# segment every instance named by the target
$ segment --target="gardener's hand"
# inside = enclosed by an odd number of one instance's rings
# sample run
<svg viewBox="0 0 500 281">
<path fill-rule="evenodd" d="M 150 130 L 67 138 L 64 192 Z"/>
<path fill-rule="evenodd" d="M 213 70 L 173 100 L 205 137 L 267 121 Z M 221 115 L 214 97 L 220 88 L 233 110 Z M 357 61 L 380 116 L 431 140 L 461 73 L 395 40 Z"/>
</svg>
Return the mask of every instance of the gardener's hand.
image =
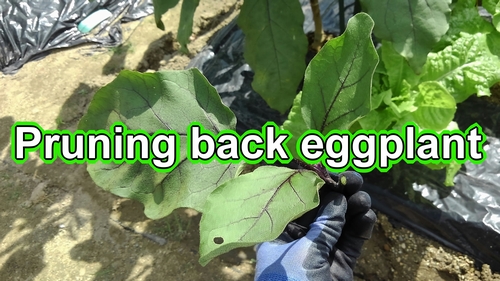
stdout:
<svg viewBox="0 0 500 281">
<path fill-rule="evenodd" d="M 313 223 L 311 223 L 308 231 L 301 239 L 293 239 L 294 233 L 289 227 L 278 239 L 258 245 L 257 250 L 257 260 L 255 280 L 261 281 L 265 280 L 276 281 L 295 280 L 299 281 L 312 280 L 353 280 L 353 269 L 360 254 L 364 241 L 370 238 L 376 218 L 375 214 L 371 209 L 371 200 L 367 193 L 358 191 L 363 181 L 359 174 L 352 172 L 346 172 L 338 177 L 346 179 L 343 194 L 331 191 L 323 194 L 321 200 L 321 204 Z"/>
</svg>

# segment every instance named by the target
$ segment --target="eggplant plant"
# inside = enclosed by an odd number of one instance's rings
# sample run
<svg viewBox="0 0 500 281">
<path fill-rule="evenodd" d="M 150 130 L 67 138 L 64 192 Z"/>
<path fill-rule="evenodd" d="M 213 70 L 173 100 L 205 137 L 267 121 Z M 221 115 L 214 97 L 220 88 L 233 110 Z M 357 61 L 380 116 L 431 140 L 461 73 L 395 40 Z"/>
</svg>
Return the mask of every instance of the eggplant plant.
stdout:
<svg viewBox="0 0 500 281">
<path fill-rule="evenodd" d="M 358 1 L 364 10 L 350 18 L 344 32 L 326 43 L 306 67 L 307 39 L 302 28 L 304 17 L 299 1 L 244 0 L 237 23 L 245 34 L 245 58 L 255 73 L 252 86 L 271 107 L 289 116 L 280 128 L 290 133 L 292 137 L 285 143 L 295 160 L 299 159 L 295 149 L 301 135 L 312 130 L 325 135 L 332 130 L 400 130 L 405 123 L 411 121 L 423 129 L 440 131 L 458 128 L 454 118 L 457 103 L 462 102 L 472 95 L 487 96 L 491 94 L 489 88 L 500 81 L 499 1 L 483 1 L 483 6 L 492 16 L 491 22 L 480 15 L 476 1 L 462 0 Z M 159 219 L 182 207 L 192 208 L 202 213 L 200 228 L 200 264 L 205 265 L 213 258 L 234 248 L 253 245 L 276 238 L 289 222 L 319 205 L 318 190 L 333 180 L 312 165 L 302 165 L 305 169 L 258 161 L 250 168 L 242 161 L 217 161 L 193 162 L 188 159 L 188 128 L 195 122 L 214 135 L 236 130 L 236 119 L 232 111 L 223 104 L 216 90 L 196 68 L 182 71 L 161 71 L 153 73 L 122 71 L 115 80 L 98 91 L 78 126 L 80 130 L 107 130 L 118 121 L 131 130 L 143 130 L 151 135 L 160 130 L 176 131 L 181 139 L 177 166 L 169 172 L 158 171 L 143 163 L 94 163 L 88 165 L 88 171 L 97 185 L 116 195 L 137 200 L 144 204 L 146 215 L 152 219 Z M 186 51 L 198 0 L 183 0 L 178 37 L 182 49 Z M 156 24 L 162 28 L 161 14 L 178 4 L 179 0 L 154 0 Z M 450 186 L 460 164 L 428 164 L 433 169 L 447 168 L 446 184 Z M 303 79 L 303 88 L 297 95 L 297 88 Z M 375 48 L 372 34 L 380 44 Z"/>
<path fill-rule="evenodd" d="M 194 121 L 216 136 L 219 132 L 235 130 L 236 118 L 229 108 L 223 104 L 216 90 L 196 68 L 182 71 L 161 71 L 154 73 L 142 73 L 123 70 L 115 80 L 98 91 L 92 101 L 86 114 L 79 122 L 78 130 L 108 130 L 117 122 L 121 122 L 130 130 L 142 130 L 152 135 L 159 130 L 176 131 L 180 137 L 179 164 L 169 172 L 160 172 L 143 163 L 96 163 L 88 165 L 88 171 L 97 185 L 114 194 L 143 202 L 146 216 L 154 220 L 169 215 L 174 209 L 182 207 L 192 208 L 202 213 L 200 228 L 200 262 L 203 266 L 216 256 L 235 248 L 252 245 L 274 239 L 282 232 L 287 223 L 319 205 L 319 190 L 329 179 L 317 171 L 262 164 L 246 173 L 240 172 L 245 163 L 213 161 L 198 163 L 189 161 L 186 155 L 188 129 Z M 282 125 L 283 129 L 292 132 L 293 139 L 286 143 L 291 151 L 295 151 L 295 143 L 298 136 L 309 130 L 316 130 L 326 135 L 332 129 L 347 130 L 353 122 L 370 111 L 370 96 L 373 73 L 378 63 L 378 57 L 371 36 L 374 23 L 368 14 L 360 13 L 349 20 L 346 30 L 342 35 L 327 42 L 306 69 L 303 90 L 295 99 L 295 105 L 289 113 L 289 119 Z"/>
</svg>

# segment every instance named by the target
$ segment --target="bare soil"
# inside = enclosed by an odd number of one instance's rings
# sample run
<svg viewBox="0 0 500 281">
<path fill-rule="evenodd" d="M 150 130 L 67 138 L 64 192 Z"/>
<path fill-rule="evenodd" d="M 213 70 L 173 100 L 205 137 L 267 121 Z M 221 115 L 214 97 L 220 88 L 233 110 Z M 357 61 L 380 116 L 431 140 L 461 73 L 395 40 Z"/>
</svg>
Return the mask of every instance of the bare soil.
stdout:
<svg viewBox="0 0 500 281">
<path fill-rule="evenodd" d="M 192 40 L 189 46 L 191 55 L 181 54 L 175 39 L 179 17 L 180 5 L 163 16 L 166 31 L 157 30 L 152 16 L 123 26 L 125 42 L 118 48 L 105 49 L 88 46 L 66 49 L 52 54 L 39 61 L 27 63 L 16 75 L 0 75 L 0 231 L 0 280 L 253 280 L 255 253 L 253 248 L 237 249 L 214 260 L 203 268 L 198 262 L 199 224 L 200 216 L 193 210 L 181 209 L 164 219 L 153 221 L 144 216 L 142 204 L 109 194 L 95 185 L 87 173 L 85 165 L 68 165 L 58 161 L 50 165 L 44 164 L 34 152 L 24 165 L 16 165 L 11 159 L 10 127 L 17 121 L 35 121 L 45 129 L 63 129 L 74 130 L 96 91 L 109 82 L 123 69 L 146 71 L 169 69 L 184 69 L 194 55 L 201 50 L 210 36 L 236 16 L 242 0 L 203 0 L 197 9 Z M 363 254 L 356 268 L 356 280 L 500 280 L 500 275 L 492 273 L 487 264 L 477 269 L 471 258 L 450 250 L 403 228 L 394 228 L 384 215 L 380 214 L 372 239 L 366 243 Z"/>
</svg>

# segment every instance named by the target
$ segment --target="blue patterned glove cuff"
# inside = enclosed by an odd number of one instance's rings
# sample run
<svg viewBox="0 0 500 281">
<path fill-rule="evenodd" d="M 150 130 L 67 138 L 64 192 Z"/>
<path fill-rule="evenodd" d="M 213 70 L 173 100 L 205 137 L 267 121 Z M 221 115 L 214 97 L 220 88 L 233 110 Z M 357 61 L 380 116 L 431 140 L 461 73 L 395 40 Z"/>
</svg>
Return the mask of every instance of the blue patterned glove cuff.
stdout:
<svg viewBox="0 0 500 281">
<path fill-rule="evenodd" d="M 269 273 L 271 274 L 267 274 L 257 277 L 259 278 L 254 280 L 257 281 L 302 281 L 297 279 L 291 278 L 289 278 L 286 276 L 281 275 L 277 274 Z"/>
</svg>

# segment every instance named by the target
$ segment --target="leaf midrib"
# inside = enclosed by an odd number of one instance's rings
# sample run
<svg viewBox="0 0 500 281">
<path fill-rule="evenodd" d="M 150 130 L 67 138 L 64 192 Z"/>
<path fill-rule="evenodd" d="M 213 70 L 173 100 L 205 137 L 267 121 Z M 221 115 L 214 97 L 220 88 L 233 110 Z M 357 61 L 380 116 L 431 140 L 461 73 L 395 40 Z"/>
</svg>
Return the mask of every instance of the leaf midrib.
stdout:
<svg viewBox="0 0 500 281">
<path fill-rule="evenodd" d="M 265 205 L 256 217 L 251 217 L 255 219 L 253 223 L 247 230 L 238 240 L 239 241 L 243 241 L 243 239 L 255 226 L 262 217 L 264 212 L 267 213 L 268 216 L 271 222 L 271 233 L 274 226 L 274 223 L 272 217 L 267 210 L 270 205 L 274 200 L 277 194 L 285 184 L 285 183 L 289 182 L 291 188 L 294 189 L 293 185 L 291 183 L 291 178 L 295 175 L 301 172 L 297 170 L 295 171 L 294 171 L 284 180 L 281 183 L 275 190 L 272 195 L 266 203 Z M 301 198 L 298 196 L 302 203 L 303 202 Z"/>
</svg>

